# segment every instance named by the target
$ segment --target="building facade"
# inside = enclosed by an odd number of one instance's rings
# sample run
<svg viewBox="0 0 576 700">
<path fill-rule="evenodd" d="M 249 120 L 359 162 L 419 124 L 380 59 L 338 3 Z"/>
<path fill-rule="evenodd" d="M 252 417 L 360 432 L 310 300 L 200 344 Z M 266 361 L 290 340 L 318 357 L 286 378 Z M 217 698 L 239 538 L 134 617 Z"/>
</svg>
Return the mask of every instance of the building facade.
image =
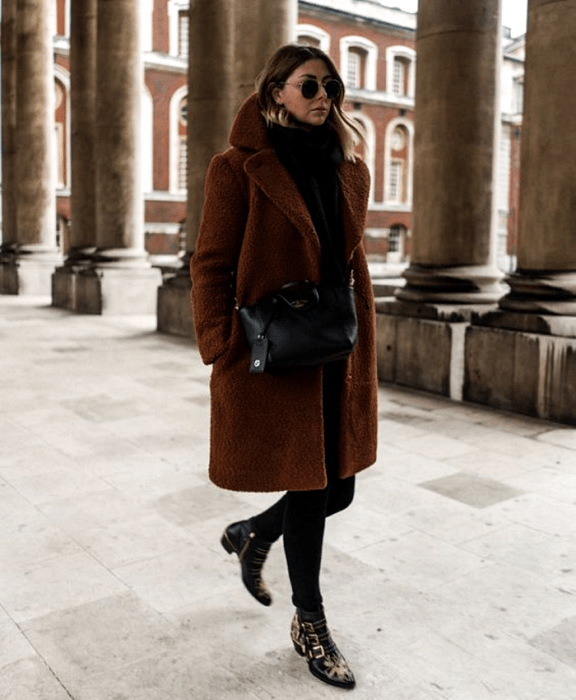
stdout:
<svg viewBox="0 0 576 700">
<path fill-rule="evenodd" d="M 298 3 L 297 41 L 318 46 L 330 54 L 345 81 L 347 94 L 346 109 L 362 124 L 368 143 L 364 153 L 372 178 L 365 244 L 370 259 L 395 264 L 409 261 L 411 246 L 416 55 L 415 48 L 416 15 L 366 0 L 303 0 Z M 189 0 L 141 0 L 141 30 L 144 72 L 141 118 L 142 140 L 142 177 L 145 205 L 145 247 L 155 265 L 169 264 L 185 247 L 187 156 L 187 77 L 189 22 Z M 498 187 L 498 263 L 503 270 L 513 269 L 518 223 L 519 166 L 523 79 L 524 40 L 504 36 L 502 77 L 502 125 Z M 71 188 L 70 143 L 70 0 L 52 0 L 54 12 L 55 149 L 57 156 L 57 227 L 60 250 L 67 254 Z"/>
<path fill-rule="evenodd" d="M 363 126 L 367 139 L 366 158 L 372 177 L 366 240 L 367 252 L 374 258 L 401 263 L 409 254 L 409 234 L 411 226 L 415 72 L 415 15 L 367 1 L 336 0 L 300 2 L 296 39 L 300 42 L 317 45 L 327 52 L 337 65 L 346 84 L 347 94 L 346 108 Z M 141 122 L 146 248 L 156 263 L 167 262 L 183 248 L 183 224 L 186 215 L 187 127 L 188 0 L 142 0 L 142 45 L 144 64 L 144 81 Z M 70 217 L 70 73 L 69 52 L 70 0 L 54 0 L 55 91 L 56 95 L 55 132 L 57 159 L 57 203 L 59 239 L 62 252 L 67 252 L 67 230 Z"/>
</svg>

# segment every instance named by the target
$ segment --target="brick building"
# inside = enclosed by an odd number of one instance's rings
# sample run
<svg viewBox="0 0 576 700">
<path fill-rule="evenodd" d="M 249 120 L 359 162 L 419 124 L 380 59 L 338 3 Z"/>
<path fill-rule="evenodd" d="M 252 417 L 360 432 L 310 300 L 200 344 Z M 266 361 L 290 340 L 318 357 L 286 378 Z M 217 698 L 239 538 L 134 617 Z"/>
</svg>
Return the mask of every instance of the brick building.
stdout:
<svg viewBox="0 0 576 700">
<path fill-rule="evenodd" d="M 346 84 L 347 108 L 364 127 L 368 144 L 365 156 L 372 178 L 365 247 L 371 259 L 397 263 L 407 261 L 410 253 L 414 120 L 416 15 L 385 6 L 376 0 L 302 0 L 298 4 L 297 40 L 322 47 L 336 63 Z M 143 187 L 144 191 L 146 249 L 157 263 L 167 262 L 183 248 L 183 224 L 186 214 L 186 116 L 188 41 L 188 0 L 142 0 L 142 46 L 145 72 L 142 108 Z M 523 42 L 506 38 L 503 65 L 503 121 L 499 189 L 499 260 L 502 267 L 508 268 L 517 224 L 518 161 L 523 64 Z M 56 9 L 54 23 L 56 112 L 55 117 L 55 137 L 57 154 L 57 209 L 61 248 L 66 251 L 66 236 L 70 213 L 70 105 L 69 42 L 70 0 L 54 0 Z"/>
</svg>

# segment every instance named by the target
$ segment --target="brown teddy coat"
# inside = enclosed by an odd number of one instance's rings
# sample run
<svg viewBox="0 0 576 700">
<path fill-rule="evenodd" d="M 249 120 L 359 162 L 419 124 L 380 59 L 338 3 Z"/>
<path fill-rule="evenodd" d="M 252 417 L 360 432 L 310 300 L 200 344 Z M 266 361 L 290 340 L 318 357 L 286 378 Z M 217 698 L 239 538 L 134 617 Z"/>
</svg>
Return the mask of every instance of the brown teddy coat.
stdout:
<svg viewBox="0 0 576 700">
<path fill-rule="evenodd" d="M 240 491 L 273 491 L 321 489 L 327 485 L 324 455 L 322 396 L 322 368 L 299 368 L 276 374 L 249 374 L 250 353 L 237 308 L 268 296 L 285 283 L 306 279 L 320 283 L 320 243 L 304 201 L 292 177 L 278 159 L 268 137 L 266 126 L 253 94 L 241 107 L 230 134 L 231 149 L 214 157 L 207 172 L 203 213 L 196 251 L 191 262 L 193 315 L 199 352 L 205 364 L 214 363 L 211 378 L 211 448 L 209 474 L 212 481 L 222 488 Z M 359 342 L 346 362 L 342 393 L 339 447 L 339 476 L 346 478 L 373 464 L 376 458 L 377 430 L 377 391 L 374 300 L 362 243 L 370 178 L 364 163 L 345 161 L 338 166 L 341 189 L 341 213 L 345 242 L 345 255 L 356 284 Z"/>
</svg>

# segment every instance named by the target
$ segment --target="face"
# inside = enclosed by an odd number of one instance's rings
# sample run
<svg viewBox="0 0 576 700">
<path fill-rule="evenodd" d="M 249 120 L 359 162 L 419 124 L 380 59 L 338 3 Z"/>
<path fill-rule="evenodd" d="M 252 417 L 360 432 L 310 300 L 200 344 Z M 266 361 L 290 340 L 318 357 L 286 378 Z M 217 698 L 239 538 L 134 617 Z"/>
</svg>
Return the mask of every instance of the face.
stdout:
<svg viewBox="0 0 576 700">
<path fill-rule="evenodd" d="M 298 67 L 288 78 L 282 88 L 278 88 L 274 91 L 273 96 L 277 103 L 284 106 L 293 117 L 302 127 L 307 128 L 323 125 L 329 114 L 333 101 L 327 97 L 324 88 L 320 88 L 313 98 L 308 99 L 303 96 L 301 90 L 301 85 L 305 80 L 314 79 L 322 85 L 333 77 L 322 59 L 311 59 Z"/>
</svg>

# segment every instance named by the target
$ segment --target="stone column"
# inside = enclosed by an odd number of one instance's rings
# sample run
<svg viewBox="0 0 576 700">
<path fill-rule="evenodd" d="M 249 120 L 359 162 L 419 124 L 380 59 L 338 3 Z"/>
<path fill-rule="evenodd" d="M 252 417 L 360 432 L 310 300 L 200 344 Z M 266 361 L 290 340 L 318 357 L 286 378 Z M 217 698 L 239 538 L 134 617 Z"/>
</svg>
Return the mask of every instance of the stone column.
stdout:
<svg viewBox="0 0 576 700">
<path fill-rule="evenodd" d="M 576 248 L 574 244 L 576 189 L 576 140 L 574 136 L 576 125 L 574 66 L 576 59 L 574 36 L 576 29 L 576 0 L 530 0 L 525 69 L 525 90 L 522 141 L 520 194 L 520 214 L 517 257 L 517 271 L 506 279 L 512 291 L 499 302 L 502 309 L 523 312 L 576 316 Z"/>
<path fill-rule="evenodd" d="M 244 99 L 254 91 L 255 78 L 262 69 L 270 55 L 279 47 L 294 40 L 297 20 L 297 0 L 236 0 L 236 16 L 235 21 L 236 41 L 235 64 L 236 94 L 234 108 L 238 108 Z"/>
<path fill-rule="evenodd" d="M 5 292 L 19 294 L 48 295 L 51 289 L 51 275 L 61 258 L 56 245 L 56 214 L 54 156 L 54 86 L 51 23 L 51 5 L 43 0 L 16 0 L 16 150 L 14 181 L 17 193 L 16 222 L 16 251 L 14 257 L 4 268 L 2 278 Z"/>
<path fill-rule="evenodd" d="M 15 176 L 16 140 L 16 0 L 2 0 L 2 7 L 2 108 L 1 112 L 2 128 L 2 238 L 1 255 L 4 262 L 15 252 L 17 240 Z M 0 280 L 0 291 L 3 286 Z"/>
<path fill-rule="evenodd" d="M 501 275 L 496 266 L 496 225 L 495 182 L 499 132 L 498 79 L 501 56 L 500 0 L 420 0 L 417 39 L 417 74 L 415 132 L 413 231 L 413 249 L 410 266 L 404 274 L 407 284 L 397 295 L 402 300 L 422 302 L 461 304 L 496 302 L 503 292 L 499 282 Z"/>
<path fill-rule="evenodd" d="M 157 289 L 161 281 L 160 271 L 151 267 L 144 247 L 144 205 L 141 184 L 141 148 L 140 107 L 143 84 L 143 68 L 140 43 L 140 0 L 98 0 L 97 21 L 96 141 L 95 148 L 96 174 L 96 251 L 93 268 L 79 273 L 77 284 L 77 310 L 84 313 L 111 314 L 151 313 L 156 311 Z"/>
<path fill-rule="evenodd" d="M 75 291 L 78 272 L 90 265 L 96 246 L 95 145 L 96 123 L 96 49 L 97 27 L 97 0 L 74 0 L 71 6 L 70 58 L 71 68 L 71 157 L 72 179 L 70 245 L 68 255 L 64 265 L 57 269 L 53 277 L 52 294 L 53 305 L 71 310 L 76 309 L 76 296 Z"/>
<path fill-rule="evenodd" d="M 159 292 L 158 319 L 158 330 L 188 337 L 193 332 L 189 301 L 190 289 L 189 265 L 190 257 L 195 248 L 201 217 L 206 170 L 213 155 L 228 148 L 228 137 L 232 121 L 234 90 L 233 68 L 234 52 L 233 33 L 234 7 L 233 0 L 192 0 L 190 6 L 190 48 L 188 78 L 188 135 L 187 139 L 188 161 L 187 234 L 187 253 L 177 274 L 164 285 Z"/>
</svg>

